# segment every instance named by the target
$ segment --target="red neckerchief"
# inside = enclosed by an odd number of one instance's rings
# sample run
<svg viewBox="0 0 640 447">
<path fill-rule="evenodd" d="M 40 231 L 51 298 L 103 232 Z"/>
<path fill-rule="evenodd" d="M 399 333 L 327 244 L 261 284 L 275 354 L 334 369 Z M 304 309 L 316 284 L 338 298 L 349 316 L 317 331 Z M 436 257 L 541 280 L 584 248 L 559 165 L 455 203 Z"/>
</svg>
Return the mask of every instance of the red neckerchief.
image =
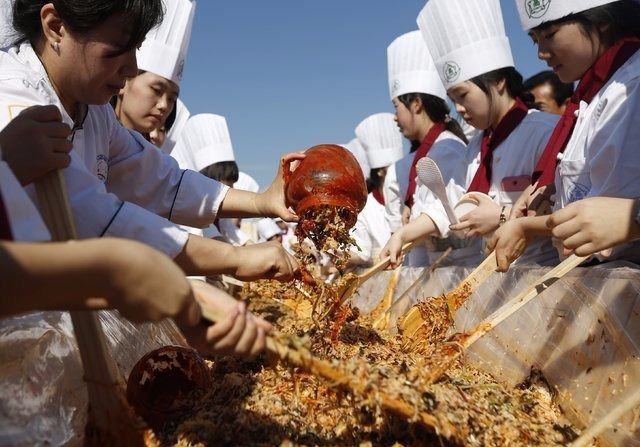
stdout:
<svg viewBox="0 0 640 447">
<path fill-rule="evenodd" d="M 379 189 L 375 189 L 372 193 L 374 197 L 381 205 L 385 205 L 385 202 L 384 197 L 382 193 Z"/>
<path fill-rule="evenodd" d="M 640 38 L 623 38 L 601 55 L 593 66 L 586 71 L 570 100 L 567 104 L 566 109 L 554 130 L 536 167 L 532 177 L 533 183 L 538 182 L 538 188 L 554 183 L 558 154 L 564 151 L 570 139 L 577 121 L 576 111 L 579 110 L 581 100 L 589 104 L 597 94 L 623 64 L 631 58 L 640 47 Z"/>
<path fill-rule="evenodd" d="M 0 192 L 0 240 L 13 240 L 13 236 L 11 230 L 10 224 L 2 196 Z"/>
<path fill-rule="evenodd" d="M 446 127 L 445 123 L 441 122 L 434 123 L 416 151 L 410 168 L 408 188 L 405 197 L 404 202 L 406 206 L 411 207 L 413 206 L 413 198 L 416 188 L 416 178 L 417 174 L 416 167 L 418 161 L 422 158 L 426 156 L 438 137 L 445 131 Z"/>
<path fill-rule="evenodd" d="M 469 192 L 473 191 L 487 193 L 489 192 L 491 184 L 492 173 L 493 151 L 512 133 L 528 114 L 528 108 L 518 97 L 513 107 L 507 113 L 492 132 L 485 130 L 482 139 L 480 165 L 469 187 Z"/>
</svg>

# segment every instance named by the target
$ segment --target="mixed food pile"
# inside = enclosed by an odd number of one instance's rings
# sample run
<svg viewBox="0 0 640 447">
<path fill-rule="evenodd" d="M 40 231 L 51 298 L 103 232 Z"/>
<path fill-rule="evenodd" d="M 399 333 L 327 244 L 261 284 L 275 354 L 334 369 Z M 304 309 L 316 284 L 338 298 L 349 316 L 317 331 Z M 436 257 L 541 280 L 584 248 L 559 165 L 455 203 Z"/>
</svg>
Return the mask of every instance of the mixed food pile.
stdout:
<svg viewBox="0 0 640 447">
<path fill-rule="evenodd" d="M 352 240 L 349 234 L 354 211 L 331 206 L 317 206 L 300 213 L 301 220 L 297 233 L 301 247 L 307 239 L 319 250 L 330 254 L 342 276 L 332 284 L 303 267 L 312 260 L 307 251 L 298 250 L 297 256 L 303 266 L 301 280 L 285 284 L 269 281 L 247 283 L 238 298 L 246 301 L 251 311 L 273 323 L 278 332 L 274 337 L 294 351 L 305 351 L 337 372 L 331 381 L 309 372 L 314 368 L 297 367 L 267 356 L 248 361 L 230 357 L 208 358 L 206 362 L 211 378 L 207 386 L 191 391 L 185 398 L 188 403 L 148 434 L 147 445 L 207 446 L 211 445 L 282 446 L 299 445 L 381 445 L 496 446 L 563 445 L 577 436 L 553 402 L 553 390 L 537 370 L 519 387 L 507 387 L 488 375 L 464 363 L 463 359 L 449 361 L 461 348 L 455 339 L 446 339 L 452 316 L 445 297 L 425 299 L 418 307 L 424 323 L 415 335 L 420 337 L 419 349 L 408 345 L 401 335 L 375 329 L 391 300 L 386 299 L 368 316 L 340 301 L 340 290 L 351 278 L 343 273 Z"/>
</svg>

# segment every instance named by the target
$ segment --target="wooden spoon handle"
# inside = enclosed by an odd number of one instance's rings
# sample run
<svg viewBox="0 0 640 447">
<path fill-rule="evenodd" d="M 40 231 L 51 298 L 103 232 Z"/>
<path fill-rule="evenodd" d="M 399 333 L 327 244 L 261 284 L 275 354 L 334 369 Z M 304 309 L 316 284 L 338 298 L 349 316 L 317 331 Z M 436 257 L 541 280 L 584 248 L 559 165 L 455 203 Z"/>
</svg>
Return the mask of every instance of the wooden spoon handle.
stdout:
<svg viewBox="0 0 640 447">
<path fill-rule="evenodd" d="M 384 270 L 389 267 L 391 261 L 390 257 L 385 257 L 376 264 L 358 276 L 358 281 L 359 285 L 360 285 L 372 277 L 376 274 Z M 418 243 L 422 242 L 422 239 L 421 239 L 403 245 L 402 249 L 402 253 L 405 254 L 412 250 Z"/>
<path fill-rule="evenodd" d="M 586 260 L 589 257 L 581 257 L 574 254 L 566 259 L 533 284 L 528 287 L 514 298 L 506 303 L 498 309 L 486 319 L 475 327 L 464 340 L 463 346 L 467 348 L 480 338 L 516 312 L 534 298 L 550 287 L 557 281 Z"/>
</svg>

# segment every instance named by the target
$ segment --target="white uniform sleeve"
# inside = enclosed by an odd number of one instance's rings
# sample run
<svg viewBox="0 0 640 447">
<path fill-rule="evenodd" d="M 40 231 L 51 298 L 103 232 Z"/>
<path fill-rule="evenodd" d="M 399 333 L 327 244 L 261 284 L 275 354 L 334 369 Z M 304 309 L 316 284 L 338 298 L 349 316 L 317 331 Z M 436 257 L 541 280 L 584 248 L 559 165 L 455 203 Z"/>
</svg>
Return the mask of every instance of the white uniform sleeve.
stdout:
<svg viewBox="0 0 640 447">
<path fill-rule="evenodd" d="M 73 212 L 76 220 L 79 238 L 86 238 L 107 236 L 122 237 L 139 241 L 147 244 L 159 250 L 173 258 L 181 252 L 188 238 L 188 234 L 167 220 L 132 203 L 123 201 L 113 194 L 107 193 L 104 184 L 86 170 L 76 153 L 72 152 L 72 164 L 63 171 Z"/>
<path fill-rule="evenodd" d="M 429 157 L 435 161 L 441 172 L 444 180 L 447 197 L 452 208 L 466 192 L 467 186 L 467 159 L 466 148 L 462 142 L 449 138 L 437 142 L 429 153 Z M 432 192 L 420 184 L 414 197 L 414 209 L 411 216 L 427 215 L 431 218 L 440 232 L 441 238 L 447 238 L 450 233 L 449 227 L 451 223 L 441 202 Z"/>
<path fill-rule="evenodd" d="M 111 108 L 105 108 L 110 128 L 109 174 L 107 180 L 107 189 L 122 199 L 136 204 L 169 219 L 173 222 L 194 227 L 203 228 L 214 222 L 220 206 L 229 188 L 222 184 L 196 172 L 180 169 L 176 161 L 148 142 L 137 132 L 126 129 L 119 124 Z"/>
<path fill-rule="evenodd" d="M 383 187 L 383 195 L 385 203 L 385 209 L 387 221 L 392 232 L 397 231 L 402 225 L 402 213 L 404 206 L 404 198 L 400 196 L 400 187 L 398 182 L 394 164 L 388 168 Z"/>
<path fill-rule="evenodd" d="M 236 246 L 243 246 L 249 241 L 249 237 L 239 228 L 235 224 L 232 219 L 224 218 L 219 220 L 220 232 L 225 239 L 230 243 Z"/>
<path fill-rule="evenodd" d="M 131 203 L 125 203 L 113 194 L 107 193 L 104 184 L 89 172 L 76 152 L 71 151 L 71 165 L 63 171 L 79 237 L 86 238 L 105 236 L 115 236 L 137 240 L 158 249 L 173 258 L 183 249 L 189 235 L 167 220 Z M 0 86 L 0 128 L 2 128 L 24 108 L 34 105 L 45 105 L 54 103 L 53 99 L 48 98 L 41 91 L 27 83 L 15 78 L 1 80 Z M 36 200 L 35 189 L 32 185 L 26 188 L 32 199 Z"/>
<path fill-rule="evenodd" d="M 373 246 L 372 239 L 365 222 L 360 219 L 358 219 L 351 232 L 351 235 L 354 239 L 357 246 L 352 246 L 351 250 L 353 254 L 357 256 L 366 262 L 370 262 L 372 258 Z"/>
</svg>

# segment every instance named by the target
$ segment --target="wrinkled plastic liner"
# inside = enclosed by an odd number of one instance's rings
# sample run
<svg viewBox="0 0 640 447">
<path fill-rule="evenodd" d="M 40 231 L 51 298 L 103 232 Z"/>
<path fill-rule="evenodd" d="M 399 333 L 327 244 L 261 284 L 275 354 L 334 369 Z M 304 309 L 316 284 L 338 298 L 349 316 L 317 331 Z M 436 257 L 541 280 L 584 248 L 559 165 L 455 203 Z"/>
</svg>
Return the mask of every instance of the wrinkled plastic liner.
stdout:
<svg viewBox="0 0 640 447">
<path fill-rule="evenodd" d="M 618 263 L 573 271 L 472 346 L 466 360 L 513 386 L 528 376 L 532 366 L 538 367 L 557 391 L 556 399 L 571 422 L 579 427 L 588 426 L 608 413 L 630 391 L 640 386 L 640 270 Z M 68 314 L 60 312 L 39 312 L 0 321 L 0 445 L 81 445 L 87 406 L 86 389 L 82 381 L 82 369 Z M 134 325 L 118 316 L 117 312 L 101 312 L 100 317 L 116 362 L 124 380 L 136 361 L 149 351 L 166 344 L 184 344 L 183 339 L 173 323 L 168 320 L 158 324 Z M 549 269 L 518 268 L 504 274 L 495 274 L 478 289 L 456 316 L 456 330 L 468 330 Z M 418 287 L 405 304 L 393 306 L 392 321 L 404 313 L 418 297 L 434 296 L 452 288 L 472 270 L 467 268 L 448 267 L 437 270 Z M 640 434 L 636 433 L 639 413 L 631 412 L 601 438 L 602 445 L 632 446 L 640 444 Z M 371 311 L 382 297 L 390 277 L 390 272 L 382 272 L 363 285 L 353 300 L 364 312 Z M 421 268 L 403 268 L 395 293 L 395 299 L 420 275 Z"/>
<path fill-rule="evenodd" d="M 587 427 L 605 416 L 631 391 L 640 386 L 640 271 L 635 265 L 618 262 L 589 268 L 577 268 L 533 300 L 471 347 L 466 360 L 511 385 L 517 384 L 529 375 L 532 366 L 538 367 L 557 391 L 556 400 L 572 423 L 579 427 Z M 505 274 L 496 273 L 480 286 L 456 316 L 456 331 L 464 331 L 470 329 L 550 269 L 544 268 L 517 268 Z M 433 296 L 451 289 L 470 273 L 471 269 L 451 267 L 439 269 L 415 289 L 412 298 Z M 637 431 L 640 410 L 628 413 L 615 427 L 607 431 L 600 439 L 602 445 L 623 446 L 640 445 L 640 435 Z M 379 299 L 390 276 L 390 272 L 385 272 L 364 285 L 355 301 L 364 311 L 371 310 Z M 396 299 L 420 275 L 420 268 L 407 268 L 402 271 L 395 294 Z M 392 315 L 393 322 L 407 310 L 412 303 L 394 307 Z"/>
</svg>

